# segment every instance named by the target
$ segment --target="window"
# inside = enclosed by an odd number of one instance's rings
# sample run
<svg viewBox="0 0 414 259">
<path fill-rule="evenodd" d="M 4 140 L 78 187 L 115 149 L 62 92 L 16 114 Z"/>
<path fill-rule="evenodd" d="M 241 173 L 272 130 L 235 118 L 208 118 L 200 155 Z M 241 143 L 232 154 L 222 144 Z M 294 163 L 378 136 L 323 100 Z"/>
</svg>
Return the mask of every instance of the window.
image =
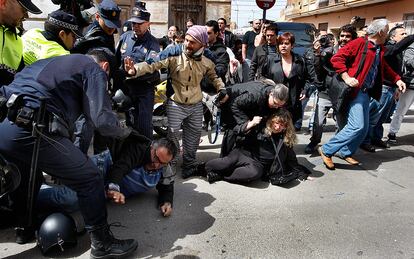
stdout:
<svg viewBox="0 0 414 259">
<path fill-rule="evenodd" d="M 319 3 L 319 7 L 325 7 L 329 5 L 329 0 L 320 0 Z"/>
<path fill-rule="evenodd" d="M 377 17 L 373 17 L 373 20 L 381 19 L 385 19 L 387 17 L 385 16 L 379 16 Z"/>
<path fill-rule="evenodd" d="M 414 13 L 409 13 L 411 14 L 404 14 L 403 18 L 404 26 L 408 35 L 413 34 L 414 34 Z"/>
<path fill-rule="evenodd" d="M 321 31 L 327 31 L 328 29 L 328 23 L 319 23 L 318 26 L 318 30 Z"/>
</svg>

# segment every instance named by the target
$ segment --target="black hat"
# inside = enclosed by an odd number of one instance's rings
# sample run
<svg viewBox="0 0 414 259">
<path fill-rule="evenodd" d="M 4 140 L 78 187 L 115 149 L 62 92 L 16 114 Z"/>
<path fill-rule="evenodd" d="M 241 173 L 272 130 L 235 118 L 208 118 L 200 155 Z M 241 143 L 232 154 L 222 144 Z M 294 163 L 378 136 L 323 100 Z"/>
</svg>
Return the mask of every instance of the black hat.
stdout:
<svg viewBox="0 0 414 259">
<path fill-rule="evenodd" d="M 121 27 L 120 15 L 121 11 L 121 10 L 115 2 L 111 0 L 103 0 L 98 6 L 98 10 L 101 18 L 103 18 L 105 25 L 110 28 L 115 29 Z"/>
<path fill-rule="evenodd" d="M 141 23 L 146 22 L 150 20 L 150 15 L 151 15 L 146 9 L 146 4 L 145 2 L 137 1 L 135 3 L 135 7 L 133 8 L 132 9 L 131 13 L 131 17 L 128 21 L 135 23 Z"/>
<path fill-rule="evenodd" d="M 35 14 L 41 14 L 42 12 L 37 6 L 33 4 L 31 0 L 16 0 L 29 12 Z"/>
<path fill-rule="evenodd" d="M 67 13 L 62 10 L 56 10 L 49 14 L 48 17 L 47 22 L 56 26 L 58 26 L 64 28 L 69 29 L 78 37 L 82 37 L 82 33 L 79 28 L 76 17 L 71 14 Z"/>
</svg>

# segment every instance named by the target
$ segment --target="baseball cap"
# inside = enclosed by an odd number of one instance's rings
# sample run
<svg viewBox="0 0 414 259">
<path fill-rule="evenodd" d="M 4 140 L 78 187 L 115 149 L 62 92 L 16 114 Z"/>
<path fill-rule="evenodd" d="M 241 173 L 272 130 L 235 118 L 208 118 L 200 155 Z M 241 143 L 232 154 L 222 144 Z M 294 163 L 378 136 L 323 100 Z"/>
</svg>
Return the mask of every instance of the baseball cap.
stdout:
<svg viewBox="0 0 414 259">
<path fill-rule="evenodd" d="M 56 10 L 49 14 L 48 17 L 47 22 L 56 26 L 58 26 L 64 28 L 69 29 L 78 37 L 82 37 L 82 33 L 79 28 L 76 17 L 71 14 L 64 12 L 66 11 L 60 10 Z"/>
<path fill-rule="evenodd" d="M 98 11 L 106 26 L 113 29 L 117 29 L 117 28 L 121 27 L 121 25 L 120 16 L 121 10 L 115 2 L 111 0 L 103 0 L 98 6 Z"/>
<path fill-rule="evenodd" d="M 35 6 L 31 0 L 17 0 L 27 11 L 34 14 L 39 14 L 43 12 L 36 6 L 36 4 Z"/>
</svg>

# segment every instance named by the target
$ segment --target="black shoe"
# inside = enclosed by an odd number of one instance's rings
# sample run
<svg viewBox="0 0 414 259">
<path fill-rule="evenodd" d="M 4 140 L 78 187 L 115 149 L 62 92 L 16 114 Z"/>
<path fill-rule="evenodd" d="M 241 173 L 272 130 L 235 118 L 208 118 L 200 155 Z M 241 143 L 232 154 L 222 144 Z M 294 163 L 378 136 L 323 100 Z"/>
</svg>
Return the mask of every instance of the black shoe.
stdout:
<svg viewBox="0 0 414 259">
<path fill-rule="evenodd" d="M 205 168 L 205 162 L 201 162 L 197 167 L 197 173 L 196 173 L 198 176 L 207 177 L 207 172 Z"/>
<path fill-rule="evenodd" d="M 210 184 L 216 182 L 216 181 L 220 181 L 224 179 L 224 177 L 220 174 L 213 172 L 208 172 L 207 175 L 207 180 Z"/>
<path fill-rule="evenodd" d="M 371 144 L 380 148 L 389 148 L 389 144 L 381 140 L 371 140 Z"/>
<path fill-rule="evenodd" d="M 391 143 L 396 143 L 397 142 L 396 138 L 396 134 L 392 133 L 389 133 L 388 136 L 388 142 Z"/>
<path fill-rule="evenodd" d="M 190 177 L 197 176 L 197 174 L 198 170 L 196 166 L 194 167 L 186 167 L 182 169 L 182 171 L 181 175 L 183 179 L 186 179 Z"/>
<path fill-rule="evenodd" d="M 306 146 L 304 151 L 306 154 L 310 154 L 314 153 L 315 149 L 316 148 L 318 144 L 312 143 L 312 142 L 310 143 Z"/>
<path fill-rule="evenodd" d="M 361 143 L 360 148 L 368 152 L 374 153 L 375 151 L 375 147 L 370 144 L 362 144 Z"/>
<path fill-rule="evenodd" d="M 35 232 L 33 228 L 27 227 L 25 228 L 21 227 L 17 227 L 15 228 L 16 234 L 16 243 L 19 244 L 25 244 L 34 240 L 35 238 Z"/>
<path fill-rule="evenodd" d="M 138 245 L 137 241 L 133 239 L 120 240 L 115 238 L 109 228 L 112 225 L 105 225 L 94 230 L 90 232 L 91 242 L 91 250 L 90 257 L 95 259 L 96 258 L 102 259 L 103 258 L 122 258 L 127 256 L 137 249 Z"/>
</svg>

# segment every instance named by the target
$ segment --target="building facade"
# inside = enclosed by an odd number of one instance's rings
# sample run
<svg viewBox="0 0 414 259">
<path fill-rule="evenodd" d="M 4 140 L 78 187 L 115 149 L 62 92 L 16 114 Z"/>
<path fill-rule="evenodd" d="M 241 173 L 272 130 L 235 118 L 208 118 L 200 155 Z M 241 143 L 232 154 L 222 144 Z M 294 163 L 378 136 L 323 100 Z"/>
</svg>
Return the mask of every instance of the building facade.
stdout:
<svg viewBox="0 0 414 259">
<path fill-rule="evenodd" d="M 192 18 L 196 24 L 204 24 L 211 19 L 216 20 L 221 17 L 224 17 L 230 23 L 231 11 L 231 0 L 143 0 L 146 4 L 148 10 L 151 14 L 151 32 L 156 37 L 161 37 L 167 34 L 168 27 L 172 25 L 177 25 L 179 29 L 184 31 L 187 18 Z M 43 28 L 43 22 L 49 13 L 59 8 L 59 6 L 55 5 L 50 1 L 36 0 L 32 1 L 44 12 L 39 15 L 32 15 L 25 21 L 24 25 L 26 29 L 35 28 Z M 121 18 L 123 22 L 129 18 L 130 10 L 134 5 L 136 0 L 115 0 L 122 10 Z M 95 0 L 94 2 L 99 2 L 102 0 Z"/>
<path fill-rule="evenodd" d="M 313 23 L 318 29 L 333 32 L 337 31 L 342 25 L 350 23 L 352 17 L 359 15 L 360 19 L 356 25 L 357 29 L 369 24 L 373 20 L 381 18 L 386 18 L 391 22 L 390 27 L 396 24 L 405 24 L 408 34 L 414 34 L 414 0 L 288 0 L 286 7 L 282 14 L 288 21 Z"/>
</svg>

